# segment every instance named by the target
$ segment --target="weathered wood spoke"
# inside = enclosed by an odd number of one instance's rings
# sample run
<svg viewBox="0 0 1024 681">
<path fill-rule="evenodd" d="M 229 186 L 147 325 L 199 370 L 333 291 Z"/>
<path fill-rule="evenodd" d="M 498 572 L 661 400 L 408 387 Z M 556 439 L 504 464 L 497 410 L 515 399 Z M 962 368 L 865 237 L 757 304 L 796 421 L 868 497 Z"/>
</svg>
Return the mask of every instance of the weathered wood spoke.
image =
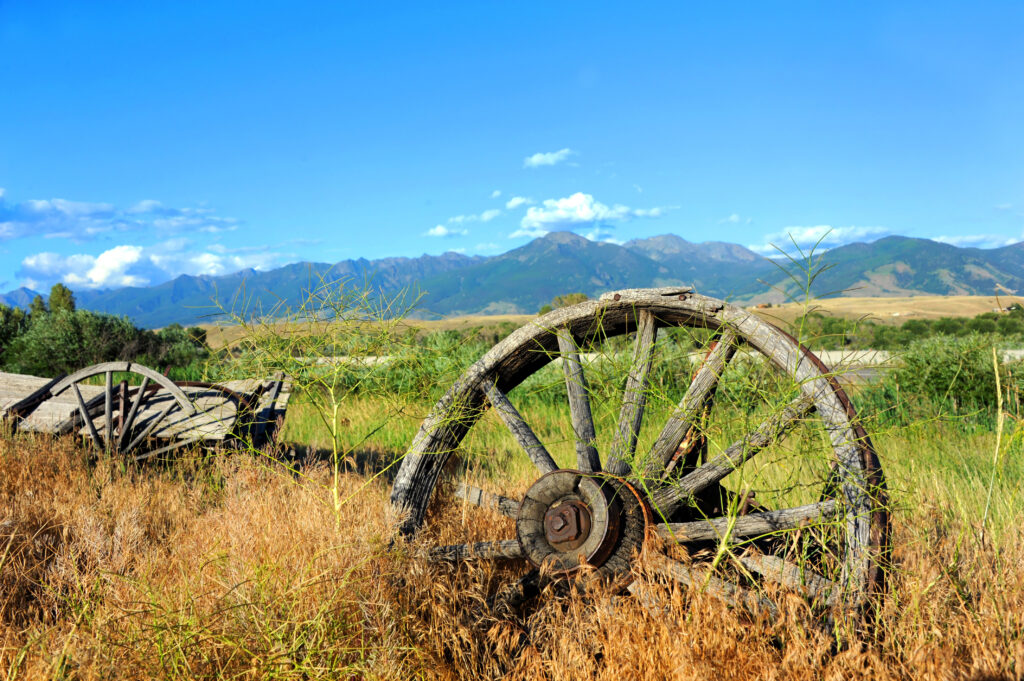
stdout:
<svg viewBox="0 0 1024 681">
<path fill-rule="evenodd" d="M 832 515 L 836 507 L 836 500 L 829 499 L 824 501 L 788 509 L 755 513 L 730 518 L 726 517 L 679 523 L 662 523 L 657 526 L 657 533 L 664 538 L 680 543 L 717 540 L 726 536 L 740 538 L 759 536 L 792 529 L 825 520 Z"/>
<path fill-rule="evenodd" d="M 105 372 L 105 398 L 104 402 L 105 414 L 104 433 L 103 435 L 106 449 L 110 450 L 113 436 L 113 372 L 109 370 Z"/>
<path fill-rule="evenodd" d="M 523 552 L 518 540 L 509 540 L 489 541 L 442 546 L 431 548 L 427 554 L 430 560 L 438 561 L 457 562 L 467 560 L 515 560 L 523 557 Z"/>
<path fill-rule="evenodd" d="M 484 391 L 495 410 L 519 444 L 542 474 L 559 469 L 552 457 L 520 414 L 501 390 L 497 388 L 493 380 L 488 379 L 483 384 Z"/>
<path fill-rule="evenodd" d="M 90 436 L 97 448 L 104 449 L 104 442 L 99 435 L 82 395 L 77 383 L 73 383 L 72 387 L 78 403 L 79 411 L 81 418 L 86 425 L 89 432 Z"/>
<path fill-rule="evenodd" d="M 562 330 L 558 335 L 558 342 L 566 384 L 577 457 L 577 469 L 587 472 L 597 472 L 601 470 L 599 455 L 595 446 L 596 434 L 587 387 L 577 348 L 567 330 Z"/>
<path fill-rule="evenodd" d="M 454 489 L 454 496 L 478 507 L 492 510 L 510 518 L 516 518 L 521 501 L 493 493 L 471 485 L 460 483 Z"/>
<path fill-rule="evenodd" d="M 137 414 L 147 395 L 146 390 L 150 380 L 148 376 L 144 376 L 141 384 L 137 392 L 137 397 L 132 403 L 129 412 L 122 425 L 117 444 L 117 449 L 121 450 L 124 444 L 126 438 L 132 429 Z M 125 406 L 122 403 L 122 412 Z"/>
<path fill-rule="evenodd" d="M 839 595 L 839 585 L 808 567 L 788 562 L 776 556 L 766 555 L 739 556 L 738 560 L 744 567 L 752 572 L 760 574 L 764 579 L 773 581 L 810 599 L 825 604 L 831 604 L 836 601 Z"/>
<path fill-rule="evenodd" d="M 698 439 L 695 430 L 700 427 L 698 421 L 701 415 L 709 407 L 726 366 L 735 354 L 737 341 L 736 334 L 728 328 L 719 337 L 715 345 L 707 355 L 694 376 L 685 394 L 653 445 L 644 472 L 648 479 L 657 478 L 678 465 L 678 460 L 687 456 L 689 450 L 681 448 L 681 444 L 689 437 L 692 444 Z"/>
<path fill-rule="evenodd" d="M 722 453 L 681 478 L 678 483 L 658 489 L 651 496 L 651 504 L 656 513 L 668 517 L 694 495 L 721 480 L 750 458 L 772 444 L 793 427 L 815 407 L 814 401 L 810 396 L 802 395 L 781 410 L 774 413 L 744 438 L 732 444 Z"/>
<path fill-rule="evenodd" d="M 143 431 L 131 441 L 129 445 L 124 449 L 124 453 L 128 453 L 135 449 L 135 447 L 145 440 L 148 435 L 162 422 L 175 407 L 179 406 L 177 402 L 173 400 L 148 423 Z"/>
<path fill-rule="evenodd" d="M 614 439 L 612 443 L 606 469 L 611 475 L 623 476 L 628 475 L 631 469 L 628 462 L 635 452 L 647 398 L 648 380 L 653 358 L 653 352 L 657 329 L 655 315 L 650 311 L 645 309 L 638 312 L 638 325 L 632 361 L 626 384 L 622 406 Z"/>
<path fill-rule="evenodd" d="M 777 608 L 771 601 L 750 590 L 713 576 L 705 570 L 686 565 L 661 554 L 654 553 L 648 557 L 647 564 L 655 572 L 686 585 L 695 587 L 720 599 L 731 606 L 743 608 L 751 612 L 765 611 L 773 615 L 777 615 Z"/>
</svg>

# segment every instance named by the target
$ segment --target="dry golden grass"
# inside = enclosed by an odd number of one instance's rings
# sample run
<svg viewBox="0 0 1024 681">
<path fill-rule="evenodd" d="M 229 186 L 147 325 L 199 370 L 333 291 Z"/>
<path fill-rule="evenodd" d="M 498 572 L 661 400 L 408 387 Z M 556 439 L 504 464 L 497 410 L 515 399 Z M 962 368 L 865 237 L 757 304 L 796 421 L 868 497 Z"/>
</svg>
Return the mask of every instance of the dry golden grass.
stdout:
<svg viewBox="0 0 1024 681">
<path fill-rule="evenodd" d="M 335 517 L 330 502 L 328 469 L 313 464 L 295 475 L 256 453 L 126 469 L 112 462 L 90 463 L 70 440 L 0 439 L 0 666 L 10 678 L 140 679 L 163 678 L 401 678 L 448 679 L 496 677 L 570 679 L 1015 679 L 1024 677 L 1024 537 L 1019 526 L 1004 530 L 996 543 L 980 541 L 974 521 L 957 520 L 938 504 L 909 507 L 896 514 L 893 589 L 870 635 L 839 650 L 809 622 L 804 604 L 793 598 L 775 621 L 729 610 L 713 598 L 639 576 L 663 608 L 652 613 L 631 599 L 604 592 L 583 597 L 549 591 L 525 611 L 490 613 L 484 596 L 516 573 L 492 566 L 430 567 L 412 558 L 416 546 L 389 550 L 391 519 L 385 484 L 352 474 L 343 478 L 344 495 L 355 494 Z M 443 538 L 466 520 L 463 513 L 451 509 L 434 519 L 430 534 Z M 503 519 L 479 515 L 475 521 L 481 536 L 500 529 Z"/>
<path fill-rule="evenodd" d="M 888 297 L 841 297 L 815 300 L 811 308 L 826 314 L 853 319 L 867 318 L 879 323 L 899 325 L 910 319 L 937 319 L 943 317 L 971 317 L 1000 308 L 1004 308 L 1015 302 L 1022 302 L 1018 296 L 937 296 Z M 809 308 L 800 303 L 788 303 L 757 311 L 770 321 L 777 323 L 790 324 L 800 315 L 804 314 Z"/>
</svg>

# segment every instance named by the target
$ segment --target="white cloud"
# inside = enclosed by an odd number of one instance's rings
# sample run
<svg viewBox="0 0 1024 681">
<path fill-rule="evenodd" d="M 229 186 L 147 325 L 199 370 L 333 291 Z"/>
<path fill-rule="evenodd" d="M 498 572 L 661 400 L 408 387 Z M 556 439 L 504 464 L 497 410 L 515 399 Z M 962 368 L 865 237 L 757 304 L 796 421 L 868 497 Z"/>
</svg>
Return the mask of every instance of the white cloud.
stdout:
<svg viewBox="0 0 1024 681">
<path fill-rule="evenodd" d="M 1023 239 L 1019 237 L 1008 237 L 999 235 L 983 234 L 976 235 L 942 236 L 933 237 L 932 240 L 943 243 L 959 247 L 994 248 L 1011 245 L 1022 241 Z"/>
<path fill-rule="evenodd" d="M 476 244 L 473 248 L 474 251 L 479 252 L 491 252 L 499 250 L 499 244 L 491 242 L 486 243 L 482 243 Z"/>
<path fill-rule="evenodd" d="M 524 205 L 531 205 L 535 202 L 531 199 L 526 197 L 517 196 L 508 200 L 505 205 L 507 210 L 513 210 Z"/>
<path fill-rule="evenodd" d="M 264 270 L 280 264 L 284 255 L 274 247 L 249 247 L 241 249 L 251 252 L 235 252 L 216 245 L 198 250 L 189 250 L 189 241 L 182 239 L 172 239 L 150 247 L 131 245 L 119 245 L 104 251 L 98 255 L 84 254 L 62 255 L 50 252 L 37 253 L 23 258 L 18 274 L 24 284 L 32 288 L 44 288 L 59 281 L 77 289 L 103 289 L 158 284 L 181 274 L 202 275 L 221 275 L 249 268 Z"/>
<path fill-rule="evenodd" d="M 545 166 L 552 166 L 565 161 L 576 152 L 568 148 L 564 148 L 554 152 L 539 152 L 525 158 L 523 164 L 523 168 L 535 168 Z"/>
<path fill-rule="evenodd" d="M 488 209 L 479 214 L 470 214 L 458 215 L 448 218 L 447 222 L 450 224 L 458 224 L 474 222 L 488 222 L 501 215 L 500 209 Z M 436 234 L 431 234 L 431 236 L 439 236 Z"/>
<path fill-rule="evenodd" d="M 642 218 L 656 218 L 662 216 L 667 209 L 660 207 L 645 209 L 634 209 L 621 204 L 609 206 L 596 200 L 589 194 L 578 192 L 565 198 L 544 200 L 540 206 L 530 206 L 521 221 L 520 228 L 511 234 L 510 238 L 541 236 L 551 231 L 581 229 L 601 224 L 605 230 L 609 229 L 608 223 L 622 221 L 635 217 Z"/>
<path fill-rule="evenodd" d="M 9 203 L 0 192 L 0 240 L 10 240 L 28 237 L 36 237 L 70 239 L 81 242 L 90 240 L 105 234 L 137 231 L 167 233 L 203 232 L 212 233 L 234 230 L 238 225 L 236 219 L 219 217 L 209 208 L 170 208 L 153 199 L 142 200 L 124 210 L 108 203 L 72 201 L 58 198 L 46 200 L 32 199 L 17 203 Z"/>
<path fill-rule="evenodd" d="M 821 251 L 838 246 L 859 241 L 872 241 L 893 233 L 888 227 L 865 227 L 853 226 L 833 227 L 828 225 L 788 227 L 765 236 L 762 244 L 749 245 L 750 250 L 771 257 L 781 256 L 780 250 L 794 255 L 798 249 L 806 253 L 812 248 Z"/>
<path fill-rule="evenodd" d="M 424 236 L 445 238 L 446 237 L 463 236 L 469 233 L 468 231 L 463 229 L 455 229 L 439 224 L 425 232 Z"/>
<path fill-rule="evenodd" d="M 491 192 L 490 198 L 495 199 L 500 197 L 502 193 L 501 190 L 495 190 Z"/>
</svg>

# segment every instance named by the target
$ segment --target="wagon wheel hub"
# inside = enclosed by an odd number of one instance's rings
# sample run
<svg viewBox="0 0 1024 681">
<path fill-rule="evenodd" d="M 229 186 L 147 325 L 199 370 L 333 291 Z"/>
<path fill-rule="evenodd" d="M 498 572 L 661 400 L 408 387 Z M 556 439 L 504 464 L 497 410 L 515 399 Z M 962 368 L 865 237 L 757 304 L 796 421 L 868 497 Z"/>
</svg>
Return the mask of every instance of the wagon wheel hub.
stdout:
<svg viewBox="0 0 1024 681">
<path fill-rule="evenodd" d="M 557 470 L 542 476 L 525 495 L 516 519 L 517 536 L 524 554 L 530 562 L 558 574 L 571 574 L 587 564 L 609 575 L 626 571 L 631 553 L 641 547 L 647 523 L 647 515 L 639 496 L 624 482 L 606 475 L 570 470 Z"/>
</svg>

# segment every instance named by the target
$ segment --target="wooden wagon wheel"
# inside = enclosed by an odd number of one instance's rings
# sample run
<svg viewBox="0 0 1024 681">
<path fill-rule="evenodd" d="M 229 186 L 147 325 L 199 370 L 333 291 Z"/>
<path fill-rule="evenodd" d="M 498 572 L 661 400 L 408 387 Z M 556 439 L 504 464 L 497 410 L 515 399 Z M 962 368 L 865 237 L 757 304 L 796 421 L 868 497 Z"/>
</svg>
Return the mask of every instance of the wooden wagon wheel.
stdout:
<svg viewBox="0 0 1024 681">
<path fill-rule="evenodd" d="M 519 583 L 535 582 L 538 573 L 571 574 L 587 563 L 599 574 L 633 590 L 631 560 L 644 551 L 647 565 L 664 576 L 703 588 L 736 605 L 776 610 L 775 595 L 787 590 L 802 593 L 822 615 L 861 614 L 882 588 L 881 564 L 888 546 L 887 502 L 880 463 L 843 389 L 820 360 L 779 329 L 746 310 L 679 288 L 625 290 L 552 312 L 515 331 L 469 368 L 432 410 L 420 428 L 398 471 L 391 498 L 406 536 L 419 533 L 435 546 L 427 554 L 433 560 L 525 560 L 535 567 Z M 528 489 L 509 495 L 515 480 L 500 480 L 492 485 L 470 480 L 474 464 L 495 453 L 474 453 L 474 436 L 487 409 L 492 409 L 537 470 Z M 563 420 L 572 426 L 568 436 L 532 429 L 507 394 L 528 379 L 521 391 L 542 389 L 544 377 L 565 394 Z M 706 338 L 698 370 L 658 363 L 658 355 L 670 349 L 675 333 Z M 662 393 L 651 377 L 652 367 L 693 377 L 686 388 Z M 464 520 L 438 535 L 430 519 L 454 505 L 449 496 L 461 499 Z M 596 391 L 592 374 L 610 374 L 621 363 L 614 393 Z M 478 527 L 505 523 L 506 536 L 481 537 Z M 508 516 L 513 522 L 473 520 L 488 512 Z M 644 415 L 660 410 L 665 418 L 644 428 Z M 606 360 L 587 362 L 589 353 L 604 348 Z M 559 356 L 562 370 L 544 368 Z M 730 377 L 742 379 L 740 388 L 730 388 Z M 608 428 L 600 428 L 599 413 L 607 415 Z M 460 470 L 464 480 L 441 481 L 453 477 Z M 465 539 L 451 543 L 453 531 Z"/>
<path fill-rule="evenodd" d="M 175 408 L 187 416 L 195 413 L 195 407 L 181 388 L 168 378 L 149 368 L 136 363 L 120 361 L 97 364 L 80 370 L 64 378 L 49 391 L 54 397 L 69 389 L 73 391 L 78 403 L 78 415 L 94 446 L 100 450 L 123 455 L 132 455 L 137 461 L 194 443 L 185 439 L 155 449 L 148 438 Z M 105 377 L 103 392 L 87 401 L 83 397 L 79 386 L 86 380 L 101 375 Z M 130 381 L 124 379 L 115 385 L 113 379 L 115 373 L 139 376 L 142 380 L 138 386 L 129 385 Z M 150 405 L 159 400 L 167 402 L 160 410 L 146 409 Z"/>
</svg>

